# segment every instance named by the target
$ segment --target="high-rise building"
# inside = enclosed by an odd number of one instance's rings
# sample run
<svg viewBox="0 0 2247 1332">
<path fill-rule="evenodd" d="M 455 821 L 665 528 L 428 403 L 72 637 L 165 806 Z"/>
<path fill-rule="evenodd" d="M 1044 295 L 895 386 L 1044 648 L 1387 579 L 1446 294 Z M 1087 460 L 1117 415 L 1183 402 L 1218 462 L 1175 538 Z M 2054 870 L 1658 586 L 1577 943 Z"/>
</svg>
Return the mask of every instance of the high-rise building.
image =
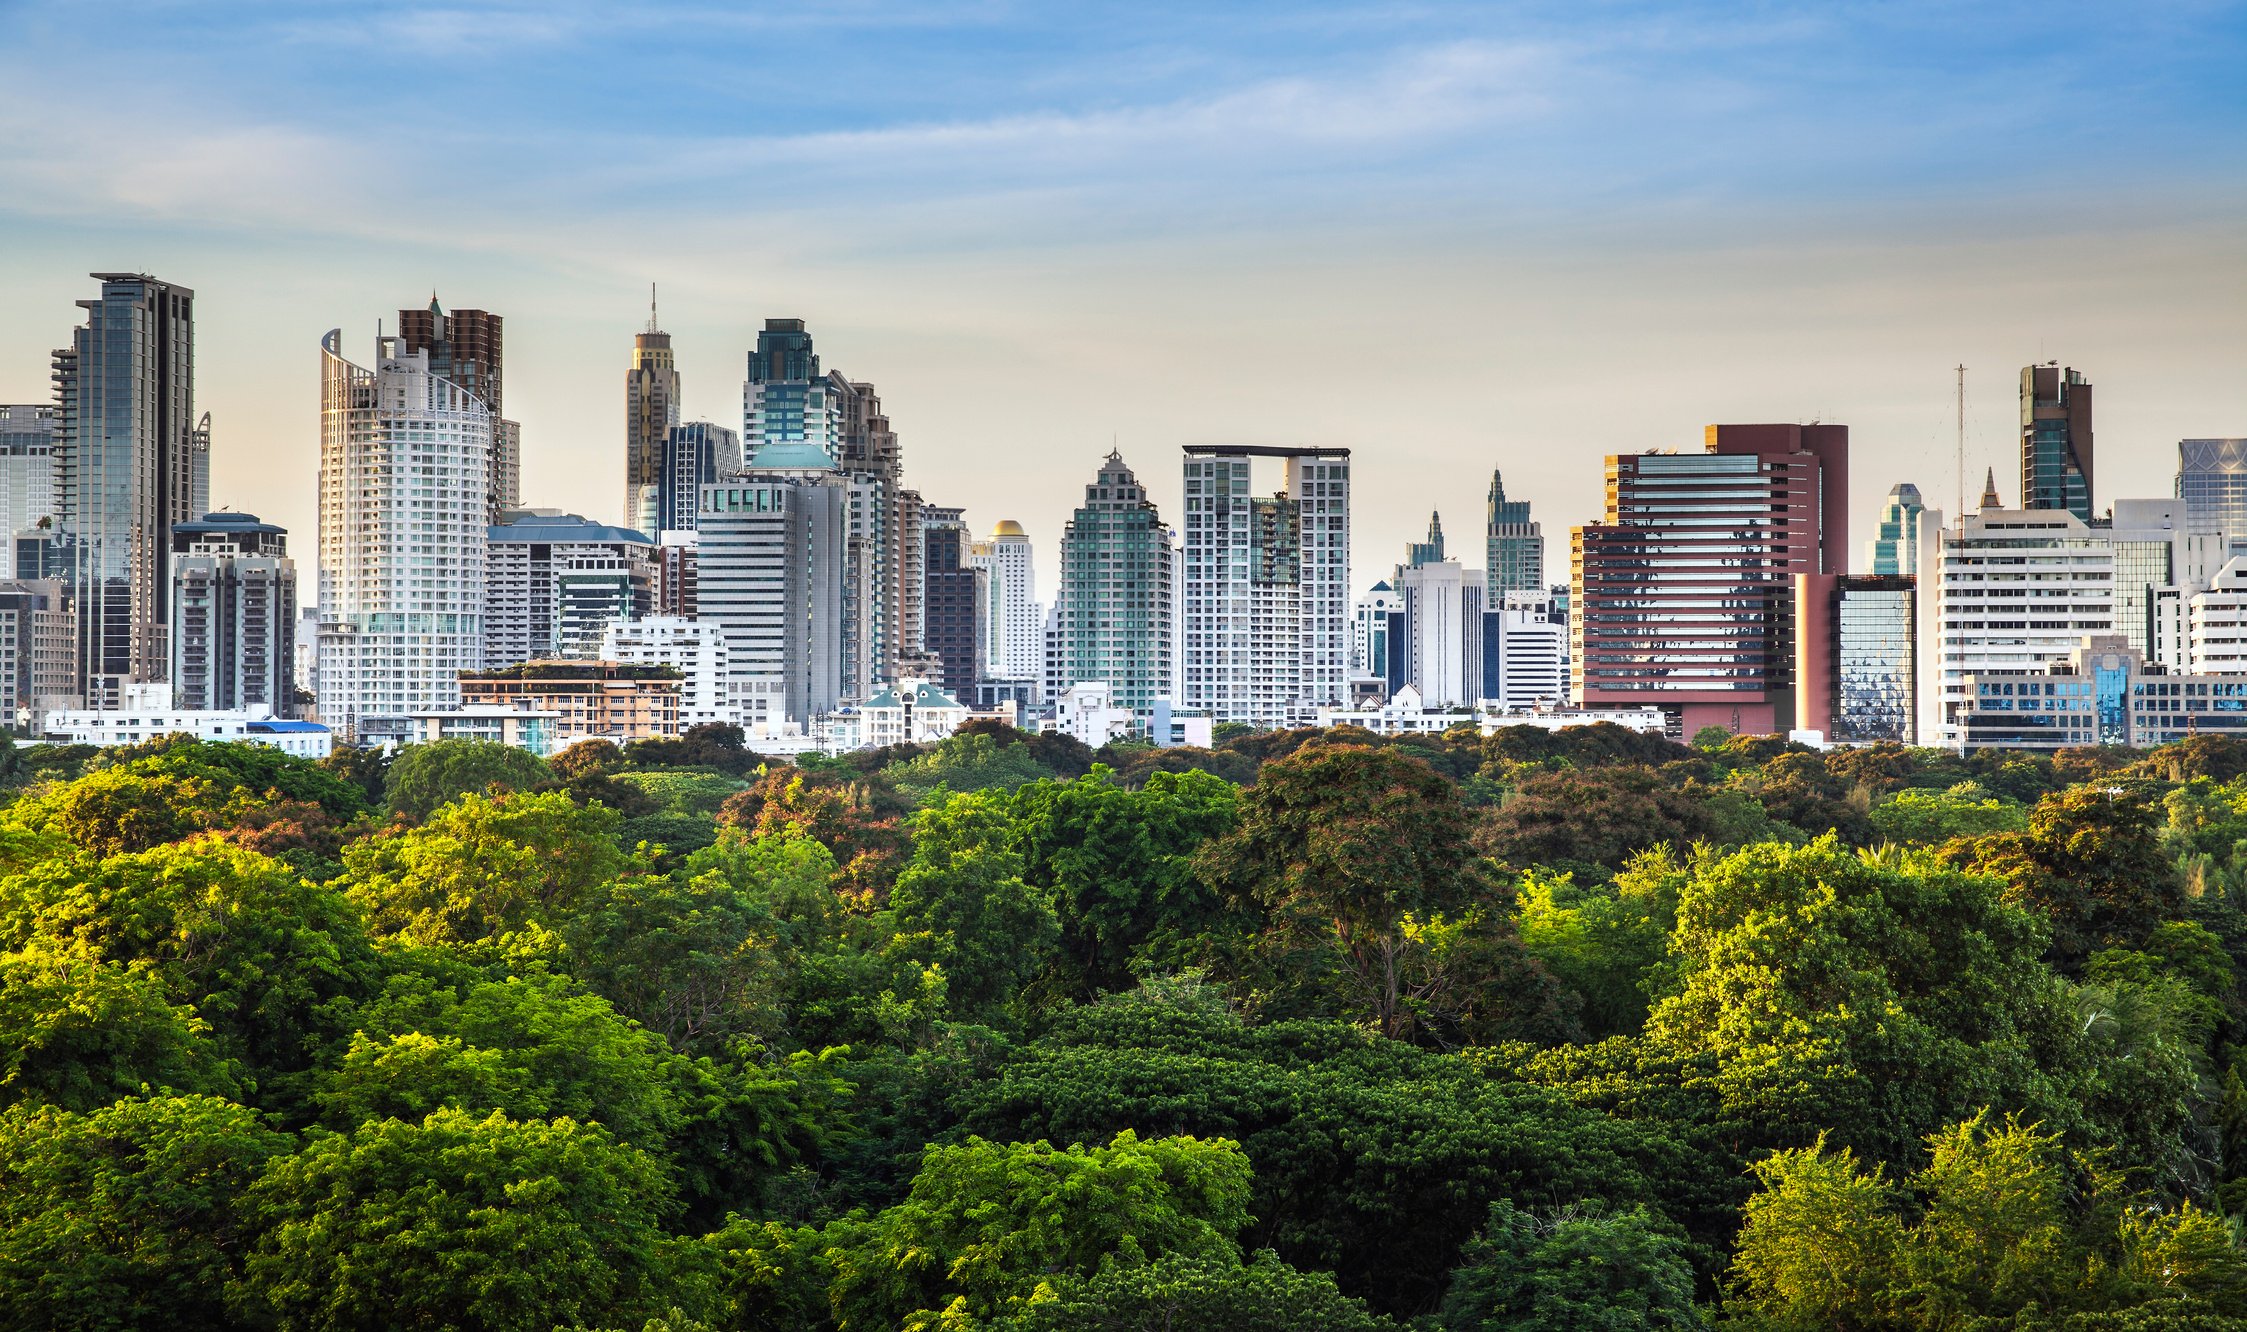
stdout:
<svg viewBox="0 0 2247 1332">
<path fill-rule="evenodd" d="M 697 532 L 672 530 L 656 533 L 657 543 L 652 553 L 655 564 L 655 601 L 651 612 L 656 615 L 693 618 L 697 613 L 699 538 Z"/>
<path fill-rule="evenodd" d="M 1555 619 L 1549 590 L 1524 589 L 1505 592 L 1497 608 L 1486 607 L 1482 615 L 1482 677 L 1479 701 L 1490 702 L 1509 712 L 1565 704 L 1568 688 L 1567 625 Z"/>
<path fill-rule="evenodd" d="M 1925 507 L 1921 492 L 1912 483 L 1899 483 L 1889 491 L 1876 521 L 1874 537 L 1867 543 L 1867 571 L 1874 576 L 1910 575 L 1915 573 L 1920 540 L 1920 526 Z"/>
<path fill-rule="evenodd" d="M 746 474 L 705 488 L 698 526 L 697 567 L 698 615 L 724 629 L 733 696 L 744 728 L 776 730 L 786 723 L 806 725 L 842 703 L 843 629 L 847 551 L 847 485 L 823 450 L 806 441 L 784 446 L 768 441 L 760 450 L 760 463 Z"/>
<path fill-rule="evenodd" d="M 2189 671 L 2194 674 L 2247 674 L 2247 557 L 2228 561 L 2206 588 L 2189 598 Z"/>
<path fill-rule="evenodd" d="M 0 405 L 0 534 L 10 538 L 54 517 L 57 511 L 56 437 L 60 414 L 53 405 Z"/>
<path fill-rule="evenodd" d="M 340 329 L 323 337 L 319 608 L 322 615 L 317 670 L 319 717 L 340 736 L 360 742 L 413 735 L 412 714 L 458 706 L 460 673 L 482 668 L 493 415 L 479 396 L 431 372 L 428 354 L 407 349 L 399 338 L 378 338 L 375 368 L 358 367 L 342 356 Z"/>
<path fill-rule="evenodd" d="M 2030 672 L 2070 658 L 2085 635 L 2113 633 L 2115 584 L 2114 553 L 2106 535 L 2065 510 L 1987 508 L 1946 526 L 1939 511 L 1930 510 L 1924 527 L 1918 579 L 1917 744 L 1954 747 L 1959 743 L 1961 710 L 1972 703 L 1967 677 Z"/>
<path fill-rule="evenodd" d="M 941 660 L 943 689 L 959 697 L 970 697 L 986 671 L 985 642 L 990 577 L 988 571 L 969 562 L 966 557 L 972 542 L 960 509 L 929 506 L 923 509 L 924 550 L 922 648 Z"/>
<path fill-rule="evenodd" d="M 74 707 L 76 680 L 72 616 L 63 583 L 52 580 L 0 580 L 0 723 L 23 732 L 28 712 L 46 707 Z"/>
<path fill-rule="evenodd" d="M 1916 718 L 1917 629 L 1915 576 L 1910 574 L 1839 575 L 1802 573 L 1795 576 L 1794 648 L 1797 710 L 1791 724 L 1797 729 L 1821 732 L 1834 743 L 1914 742 Z"/>
<path fill-rule="evenodd" d="M 1711 724 L 1741 734 L 1774 734 L 1793 716 L 1791 639 L 1787 623 L 1797 573 L 1838 573 L 1847 566 L 1848 433 L 1845 425 L 1766 424 L 1708 426 L 1704 452 L 1621 455 L 1607 458 L 1607 512 L 1603 523 L 1573 530 L 1572 691 L 1582 706 L 1660 706 L 1683 737 Z"/>
<path fill-rule="evenodd" d="M 1404 600 L 1388 580 L 1379 581 L 1353 604 L 1352 617 L 1352 671 L 1354 678 L 1380 678 L 1387 693 L 1404 686 L 1408 678 Z"/>
<path fill-rule="evenodd" d="M 174 706 L 186 711 L 236 711 L 263 704 L 275 718 L 293 716 L 293 685 L 297 604 L 295 565 L 286 552 L 286 530 L 249 514 L 221 511 L 173 527 L 172 688 Z"/>
<path fill-rule="evenodd" d="M 651 540 L 638 531 L 605 525 L 554 509 L 513 510 L 487 531 L 484 669 L 502 669 L 533 659 L 592 657 L 610 623 L 631 620 L 653 612 L 655 583 Z"/>
<path fill-rule="evenodd" d="M 1044 612 L 1037 599 L 1032 545 L 1021 524 L 1013 520 L 1001 520 L 986 540 L 970 543 L 967 564 L 987 572 L 987 623 L 983 637 L 988 672 L 992 677 L 1009 680 L 1036 680 L 1042 672 Z"/>
<path fill-rule="evenodd" d="M 2165 610 L 2173 616 L 2184 607 L 2181 597 L 2206 586 L 2229 558 L 2224 537 L 2191 532 L 2188 501 L 2173 499 L 2117 499 L 2103 531 L 2114 557 L 2113 632 L 2124 637 L 2142 659 L 2182 671 L 2187 663 L 2176 651 L 2183 625 L 2173 622 L 2165 630 L 2158 620 Z M 2163 599 L 2164 590 L 2175 590 L 2180 596 Z"/>
<path fill-rule="evenodd" d="M 1517 591 L 1545 591 L 1544 546 L 1540 525 L 1531 518 L 1529 501 L 1507 500 L 1501 472 L 1493 471 L 1486 507 L 1486 606 L 1498 609 L 1506 593 Z"/>
<path fill-rule="evenodd" d="M 487 521 L 497 522 L 501 513 L 520 504 L 520 424 L 506 418 L 503 402 L 504 321 L 501 316 L 479 309 L 444 310 L 433 292 L 427 308 L 399 310 L 399 339 L 402 350 L 427 354 L 430 374 L 451 383 L 481 400 L 492 419 L 491 457 L 486 492 Z"/>
<path fill-rule="evenodd" d="M 660 451 L 658 479 L 652 492 L 656 502 L 652 513 L 646 514 L 651 524 L 640 529 L 651 533 L 694 530 L 703 489 L 741 471 L 743 463 L 739 434 L 728 428 L 700 421 L 671 426 L 665 435 Z"/>
<path fill-rule="evenodd" d="M 1172 684 L 1173 584 L 1170 536 L 1155 507 L 1118 452 L 1111 451 L 1067 525 L 1061 543 L 1060 583 L 1049 617 L 1048 697 L 1058 697 L 1080 683 L 1107 682 L 1112 705 L 1130 711 L 1143 728 L 1150 720 L 1155 700 L 1170 695 Z"/>
<path fill-rule="evenodd" d="M 2175 483 L 2175 496 L 2187 502 L 2191 531 L 2200 534 L 2220 534 L 2247 540 L 2247 438 L 2182 439 L 2179 444 L 2179 465 Z"/>
<path fill-rule="evenodd" d="M 1401 570 L 1412 569 L 1447 558 L 1445 540 L 1440 521 L 1440 512 L 1431 511 L 1427 534 L 1423 540 L 1408 543 L 1405 563 L 1397 567 Z"/>
<path fill-rule="evenodd" d="M 1271 727 L 1311 723 L 1319 709 L 1345 705 L 1351 636 L 1349 576 L 1349 450 L 1188 445 L 1185 450 L 1185 498 L 1181 651 L 1184 705 L 1219 721 Z M 1284 487 L 1271 497 L 1252 495 L 1252 458 L 1284 459 Z"/>
<path fill-rule="evenodd" d="M 2020 400 L 2021 442 L 2021 508 L 2029 510 L 2061 509 L 2088 523 L 2093 517 L 2093 445 L 2092 386 L 2079 371 L 2053 363 L 2022 368 Z"/>
<path fill-rule="evenodd" d="M 1465 569 L 1458 560 L 1440 558 L 1398 570 L 1398 590 L 1404 607 L 1407 682 L 1418 690 L 1426 707 L 1473 706 L 1481 697 L 1485 580 L 1481 571 Z"/>
<path fill-rule="evenodd" d="M 126 684 L 162 681 L 169 670 L 170 526 L 197 516 L 196 496 L 208 494 L 207 434 L 194 413 L 193 292 L 143 274 L 99 273 L 100 297 L 79 302 L 87 321 L 53 357 L 61 463 L 57 545 L 69 574 L 77 617 L 80 692 L 92 710 L 119 707 Z"/>
<path fill-rule="evenodd" d="M 652 532 L 673 526 L 661 521 L 664 502 L 671 497 L 663 483 L 670 431 L 681 423 L 681 385 L 669 334 L 659 329 L 652 288 L 648 326 L 635 336 L 626 389 L 625 489 L 622 522 L 628 528 Z M 693 510 L 699 499 L 688 498 L 685 507 Z"/>
</svg>

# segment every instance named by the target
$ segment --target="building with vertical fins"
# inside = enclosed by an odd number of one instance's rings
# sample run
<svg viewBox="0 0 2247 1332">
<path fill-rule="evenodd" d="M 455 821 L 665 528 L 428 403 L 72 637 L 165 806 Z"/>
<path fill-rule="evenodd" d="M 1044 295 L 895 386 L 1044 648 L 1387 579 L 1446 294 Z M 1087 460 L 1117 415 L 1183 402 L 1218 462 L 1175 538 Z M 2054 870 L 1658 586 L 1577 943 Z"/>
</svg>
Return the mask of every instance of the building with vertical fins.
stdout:
<svg viewBox="0 0 2247 1332">
<path fill-rule="evenodd" d="M 1848 555 L 1848 433 L 1841 424 L 1710 425 L 1700 453 L 1654 452 L 1608 457 L 1605 521 L 1574 529 L 1572 545 L 1571 684 L 1576 703 L 1598 707 L 1660 707 L 1679 739 L 1713 725 L 1740 735 L 1780 733 L 1795 714 L 1791 616 L 1795 574 L 1842 572 Z"/>
<path fill-rule="evenodd" d="M 660 521 L 663 498 L 663 471 L 669 432 L 681 422 L 681 387 L 669 334 L 660 330 L 652 286 L 647 328 L 635 335 L 626 389 L 625 486 L 621 522 L 627 528 L 651 533 L 671 527 Z M 688 498 L 686 508 L 693 509 L 699 500 Z"/>
<path fill-rule="evenodd" d="M 2061 509 L 2088 523 L 2093 520 L 2093 388 L 2081 373 L 2054 363 L 2024 367 L 2021 373 L 2020 408 L 2021 438 L 2021 508 L 2029 510 Z"/>
<path fill-rule="evenodd" d="M 373 369 L 345 360 L 339 329 L 323 337 L 318 605 L 321 615 L 315 685 L 320 717 L 338 736 L 358 743 L 413 736 L 412 714 L 458 707 L 460 673 L 483 668 L 488 507 L 495 418 L 480 396 L 432 372 L 428 353 L 408 349 L 399 337 L 378 337 Z"/>
<path fill-rule="evenodd" d="M 1180 688 L 1186 709 L 1204 712 L 1215 721 L 1274 727 L 1313 722 L 1319 709 L 1345 705 L 1352 633 L 1349 576 L 1349 450 L 1189 445 L 1186 449 Z M 1252 458 L 1282 459 L 1285 470 L 1282 488 L 1269 497 L 1252 494 Z"/>
<path fill-rule="evenodd" d="M 79 691 L 89 709 L 112 709 L 122 704 L 125 685 L 163 681 L 170 667 L 171 527 L 196 517 L 195 497 L 208 494 L 208 461 L 194 408 L 194 292 L 144 274 L 98 273 L 100 297 L 79 302 L 86 321 L 53 357 L 59 441 L 59 508 L 55 538 L 77 612 Z"/>
<path fill-rule="evenodd" d="M 924 546 L 921 649 L 941 661 L 941 681 L 947 692 L 970 698 L 987 671 L 986 640 L 991 574 L 968 559 L 973 543 L 961 509 L 927 506 L 921 516 Z"/>
<path fill-rule="evenodd" d="M 476 396 L 484 403 L 492 422 L 492 454 L 487 490 L 487 513 L 489 522 L 497 522 L 501 513 L 520 505 L 520 424 L 506 418 L 503 402 L 504 318 L 479 308 L 445 312 L 434 291 L 427 308 L 399 310 L 399 336 L 402 349 L 427 354 L 431 374 Z"/>
<path fill-rule="evenodd" d="M 0 405 L 0 535 L 11 539 L 17 534 L 34 528 L 43 520 L 51 521 L 56 513 L 58 410 L 51 404 Z"/>
<path fill-rule="evenodd" d="M 2221 534 L 2247 540 L 2247 438 L 2182 439 L 2179 444 L 2179 464 L 2175 482 L 2175 497 L 2187 502 L 2191 531 L 2201 534 Z"/>
<path fill-rule="evenodd" d="M 1921 493 L 1912 483 L 1901 483 L 1891 488 L 1876 520 L 1874 536 L 1868 541 L 1866 550 L 1867 570 L 1873 576 L 1912 575 L 1916 573 L 1921 521 L 1926 508 Z"/>
<path fill-rule="evenodd" d="M 609 625 L 649 616 L 654 610 L 656 573 L 651 539 L 638 531 L 605 525 L 554 509 L 512 510 L 487 530 L 484 669 L 510 668 L 529 660 L 594 656 Z"/>
<path fill-rule="evenodd" d="M 1500 471 L 1493 471 L 1486 507 L 1486 606 L 1495 609 L 1502 608 L 1505 593 L 1518 591 L 1545 592 L 1544 545 L 1540 525 L 1531 518 L 1529 501 L 1508 500 Z"/>
<path fill-rule="evenodd" d="M 276 717 L 293 716 L 294 639 L 297 604 L 295 567 L 286 550 L 286 530 L 249 514 L 221 511 L 173 527 L 174 570 L 171 677 L 173 706 L 183 711 L 237 711 L 263 704 Z"/>
<path fill-rule="evenodd" d="M 695 530 L 702 488 L 742 471 L 743 460 L 738 432 L 707 422 L 696 421 L 672 426 L 666 433 L 660 454 L 651 525 L 638 529 L 652 534 Z"/>
<path fill-rule="evenodd" d="M 1110 452 L 1064 530 L 1060 551 L 1060 582 L 1050 615 L 1047 696 L 1058 697 L 1079 683 L 1107 682 L 1113 706 L 1131 711 L 1142 730 L 1152 717 L 1155 701 L 1171 694 L 1173 617 L 1172 556 L 1169 532 L 1136 476 L 1115 450 Z"/>
</svg>

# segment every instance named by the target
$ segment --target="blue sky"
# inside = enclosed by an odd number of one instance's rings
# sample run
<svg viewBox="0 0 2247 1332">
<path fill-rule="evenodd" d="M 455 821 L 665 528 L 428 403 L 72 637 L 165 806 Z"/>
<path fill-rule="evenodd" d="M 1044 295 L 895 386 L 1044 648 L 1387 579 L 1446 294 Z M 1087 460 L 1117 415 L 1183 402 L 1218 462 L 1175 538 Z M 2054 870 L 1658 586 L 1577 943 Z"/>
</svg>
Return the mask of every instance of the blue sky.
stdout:
<svg viewBox="0 0 2247 1332">
<path fill-rule="evenodd" d="M 377 317 L 439 293 L 510 317 L 509 411 L 524 420 L 529 497 L 607 517 L 616 490 L 623 362 L 650 280 L 662 284 L 694 415 L 737 419 L 741 356 L 764 315 L 808 317 L 828 363 L 882 386 L 919 488 L 982 522 L 1016 516 L 1046 548 L 1111 439 L 1167 499 L 1181 442 L 1311 440 L 1359 448 L 1361 582 L 1440 501 L 1454 535 L 1473 530 L 1490 468 L 1536 502 L 1560 558 L 1567 524 L 1595 516 L 1601 453 L 1694 443 L 1707 420 L 1838 418 L 1853 425 L 1861 514 L 1896 479 L 1948 494 L 1950 365 L 1969 364 L 1976 463 L 2005 464 L 2017 367 L 2059 357 L 2100 384 L 2101 495 L 2163 493 L 2178 436 L 2247 432 L 2247 10 L 2238 4 L 1643 4 L 1135 5 L 0 4 L 0 399 L 37 398 L 91 268 L 147 268 L 202 293 L 201 403 L 218 418 L 217 498 L 311 531 L 318 334 L 340 324 L 361 351 Z"/>
</svg>

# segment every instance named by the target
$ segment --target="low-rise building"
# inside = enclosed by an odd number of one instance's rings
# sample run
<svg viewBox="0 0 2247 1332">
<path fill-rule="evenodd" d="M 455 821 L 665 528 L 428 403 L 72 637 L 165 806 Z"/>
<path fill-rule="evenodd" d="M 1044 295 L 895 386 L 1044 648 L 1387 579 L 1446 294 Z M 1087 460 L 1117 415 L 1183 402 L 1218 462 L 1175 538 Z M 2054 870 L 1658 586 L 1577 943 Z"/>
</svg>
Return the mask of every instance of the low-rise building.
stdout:
<svg viewBox="0 0 2247 1332">
<path fill-rule="evenodd" d="M 1663 734 L 1666 716 L 1660 707 L 1624 708 L 1552 708 L 1506 709 L 1487 699 L 1477 708 L 1427 708 L 1416 688 L 1406 685 L 1375 706 L 1320 711 L 1317 722 L 1321 727 L 1350 726 L 1384 735 L 1440 734 L 1456 726 L 1473 725 L 1484 736 L 1510 726 L 1531 726 L 1553 731 L 1602 723 L 1616 724 L 1640 733 Z"/>
<path fill-rule="evenodd" d="M 1967 675 L 1958 747 L 1968 750 L 1991 748 L 2045 751 L 2084 746 L 2111 745 L 2148 748 L 2200 735 L 2247 736 L 2247 672 L 2176 674 L 2146 660 L 2125 635 L 2086 635 L 2069 659 L 2032 671 L 1979 671 Z"/>
<path fill-rule="evenodd" d="M 107 746 L 138 744 L 176 734 L 190 735 L 202 740 L 260 744 L 305 758 L 324 758 L 332 751 L 332 736 L 328 728 L 316 723 L 277 719 L 264 704 L 233 710 L 176 709 L 169 684 L 140 684 L 126 686 L 121 707 L 113 710 L 62 709 L 41 714 L 33 727 L 42 738 L 58 742 Z"/>
<path fill-rule="evenodd" d="M 936 743 L 953 735 L 966 720 L 970 710 L 927 679 L 904 679 L 886 688 L 857 709 L 863 747 L 874 748 L 901 743 Z"/>
<path fill-rule="evenodd" d="M 670 614 L 610 624 L 601 644 L 601 659 L 630 665 L 669 667 L 680 674 L 679 724 L 682 731 L 703 724 L 740 725 L 741 712 L 732 687 L 728 645 L 723 627 L 711 621 Z"/>
<path fill-rule="evenodd" d="M 1158 747 L 1172 747 L 1187 746 L 1209 748 L 1213 746 L 1213 719 L 1205 712 L 1176 708 L 1168 698 L 1159 697 L 1154 701 L 1148 735 L 1149 740 Z"/>
<path fill-rule="evenodd" d="M 411 716 L 413 739 L 419 743 L 433 743 L 443 740 L 470 740 L 501 744 L 522 749 L 543 758 L 556 752 L 555 734 L 560 717 L 555 711 L 489 704 L 476 704 L 447 710 L 419 712 Z"/>
<path fill-rule="evenodd" d="M 1109 681 L 1077 682 L 1061 692 L 1056 700 L 1054 718 L 1044 729 L 1069 735 L 1096 750 L 1112 741 L 1129 738 L 1137 730 L 1135 715 L 1129 707 L 1117 707 Z"/>
<path fill-rule="evenodd" d="M 462 706 L 490 705 L 552 712 L 556 717 L 552 742 L 559 750 L 586 738 L 604 738 L 618 742 L 680 735 L 681 674 L 668 665 L 634 665 L 614 661 L 542 659 L 494 670 L 461 673 L 460 684 Z"/>
</svg>

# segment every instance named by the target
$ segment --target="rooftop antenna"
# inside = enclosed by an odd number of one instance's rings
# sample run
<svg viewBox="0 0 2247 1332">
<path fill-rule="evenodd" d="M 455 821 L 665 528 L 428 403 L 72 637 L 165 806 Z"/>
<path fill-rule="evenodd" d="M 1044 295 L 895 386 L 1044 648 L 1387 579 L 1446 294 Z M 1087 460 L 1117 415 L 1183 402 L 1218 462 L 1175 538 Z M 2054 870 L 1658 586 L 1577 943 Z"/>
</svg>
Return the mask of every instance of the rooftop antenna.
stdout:
<svg viewBox="0 0 2247 1332">
<path fill-rule="evenodd" d="M 651 281 L 650 294 L 650 316 L 647 330 L 651 335 L 660 331 L 657 318 L 656 284 Z"/>
<path fill-rule="evenodd" d="M 1966 457 L 1964 396 L 1966 367 L 1960 363 L 1956 368 L 1956 431 L 1957 504 L 1960 515 L 1965 512 Z"/>
</svg>

